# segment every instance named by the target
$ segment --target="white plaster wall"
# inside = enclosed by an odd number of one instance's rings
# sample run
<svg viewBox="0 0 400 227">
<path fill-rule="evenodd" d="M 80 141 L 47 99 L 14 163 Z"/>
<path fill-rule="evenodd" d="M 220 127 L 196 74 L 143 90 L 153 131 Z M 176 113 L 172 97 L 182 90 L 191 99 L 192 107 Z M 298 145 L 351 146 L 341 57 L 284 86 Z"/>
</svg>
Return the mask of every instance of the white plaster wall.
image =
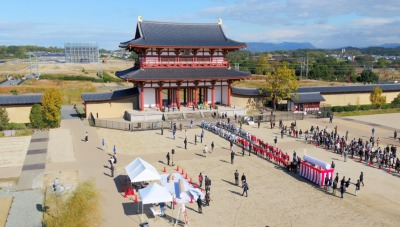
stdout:
<svg viewBox="0 0 400 227">
<path fill-rule="evenodd" d="M 212 89 L 207 89 L 208 95 L 207 93 L 207 98 L 209 105 L 211 103 L 212 99 Z"/>
<path fill-rule="evenodd" d="M 222 86 L 222 103 L 224 104 L 228 104 L 228 86 Z"/>
<path fill-rule="evenodd" d="M 220 102 L 221 104 L 221 86 L 215 86 L 215 102 Z"/>
<path fill-rule="evenodd" d="M 145 104 L 144 106 L 145 108 L 154 107 L 156 106 L 155 101 L 156 103 L 155 98 L 155 88 L 145 88 L 144 91 L 144 100 Z"/>
</svg>

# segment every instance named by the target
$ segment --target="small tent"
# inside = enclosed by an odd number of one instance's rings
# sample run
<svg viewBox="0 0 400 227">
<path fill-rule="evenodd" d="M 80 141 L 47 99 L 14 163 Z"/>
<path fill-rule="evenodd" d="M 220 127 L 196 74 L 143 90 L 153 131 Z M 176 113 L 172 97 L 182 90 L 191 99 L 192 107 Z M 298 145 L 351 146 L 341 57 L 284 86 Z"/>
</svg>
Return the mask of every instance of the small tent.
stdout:
<svg viewBox="0 0 400 227">
<path fill-rule="evenodd" d="M 140 158 L 136 158 L 135 160 L 125 167 L 125 169 L 132 183 L 137 182 L 150 181 L 159 180 L 161 179 L 160 175 L 154 167 L 150 164 Z"/>
</svg>

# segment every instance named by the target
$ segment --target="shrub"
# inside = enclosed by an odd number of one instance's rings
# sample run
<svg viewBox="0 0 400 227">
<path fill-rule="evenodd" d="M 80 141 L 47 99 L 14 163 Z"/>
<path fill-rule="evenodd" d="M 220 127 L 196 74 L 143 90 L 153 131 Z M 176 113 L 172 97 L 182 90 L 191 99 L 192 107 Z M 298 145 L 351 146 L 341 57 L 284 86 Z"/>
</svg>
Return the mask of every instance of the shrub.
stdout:
<svg viewBox="0 0 400 227">
<path fill-rule="evenodd" d="M 70 226 L 79 226 L 84 227 L 95 226 L 99 226 L 101 222 L 99 192 L 97 191 L 93 181 L 90 180 L 80 183 L 72 194 L 66 199 L 59 198 L 55 195 L 51 195 L 46 202 L 46 207 L 47 205 L 51 208 L 47 213 L 47 215 L 44 222 L 45 226 L 57 227 Z"/>
<path fill-rule="evenodd" d="M 23 123 L 16 123 L 10 122 L 12 123 L 8 123 L 6 127 L 6 129 L 11 130 L 20 130 L 25 129 L 27 128 L 25 124 Z"/>
<path fill-rule="evenodd" d="M 46 127 L 46 125 L 44 121 L 43 120 L 43 112 L 42 107 L 40 104 L 36 104 L 32 107 L 31 111 L 29 119 L 30 118 L 31 127 L 34 128 L 41 129 Z"/>
<path fill-rule="evenodd" d="M 8 114 L 5 108 L 1 107 L 0 108 L 0 131 L 1 131 L 6 128 L 9 121 Z"/>
</svg>

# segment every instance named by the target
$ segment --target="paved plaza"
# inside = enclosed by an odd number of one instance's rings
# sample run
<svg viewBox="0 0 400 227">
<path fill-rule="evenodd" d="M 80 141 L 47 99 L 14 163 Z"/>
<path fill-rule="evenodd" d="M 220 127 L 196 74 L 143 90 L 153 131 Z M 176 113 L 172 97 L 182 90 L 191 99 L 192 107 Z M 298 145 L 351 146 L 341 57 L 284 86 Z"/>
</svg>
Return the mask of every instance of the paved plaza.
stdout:
<svg viewBox="0 0 400 227">
<path fill-rule="evenodd" d="M 165 167 L 168 173 L 175 172 L 175 168 L 165 165 L 167 152 L 175 148 L 174 163 L 182 168 L 196 182 L 199 173 L 209 176 L 212 181 L 210 207 L 203 207 L 203 214 L 197 213 L 197 204 L 187 204 L 190 226 L 314 226 L 318 225 L 331 226 L 345 225 L 366 226 L 390 226 L 400 221 L 398 214 L 399 209 L 400 183 L 399 175 L 395 173 L 388 174 L 386 170 L 377 169 L 351 159 L 345 163 L 340 155 L 305 143 L 303 138 L 285 137 L 281 140 L 278 128 L 270 129 L 267 123 L 261 125 L 259 130 L 256 125 L 243 125 L 244 129 L 269 143 L 273 143 L 273 137 L 278 135 L 278 147 L 292 156 L 294 149 L 300 157 L 305 153 L 329 163 L 333 160 L 336 164 L 335 172 L 339 173 L 340 179 L 345 176 L 355 182 L 362 170 L 366 187 L 362 187 L 358 196 L 354 196 L 354 185 L 350 186 L 343 200 L 338 196 L 333 196 L 314 184 L 297 175 L 285 171 L 275 164 L 254 155 L 242 157 L 241 148 L 235 146 L 234 150 L 236 154 L 234 164 L 230 163 L 229 142 L 205 130 L 204 142 L 194 145 L 194 135 L 202 133 L 198 125 L 190 129 L 184 121 L 188 136 L 188 149 L 184 150 L 184 131 L 178 131 L 175 141 L 170 130 L 164 130 L 164 135 L 157 131 L 128 132 L 91 127 L 77 119 L 62 120 L 61 128 L 50 130 L 47 152 L 47 157 L 42 184 L 47 187 L 51 185 L 54 177 L 59 177 L 62 183 L 71 188 L 75 186 L 78 180 L 94 179 L 101 194 L 103 225 L 136 226 L 143 221 L 132 198 L 124 198 L 119 186 L 121 178 L 125 177 L 124 167 L 134 159 L 140 157 L 147 161 L 160 171 Z M 332 124 L 328 123 L 329 119 L 306 118 L 297 122 L 298 129 L 308 130 L 312 125 L 331 130 L 337 125 L 339 135 L 344 135 L 348 129 L 350 138 L 369 138 L 373 126 L 376 130 L 375 136 L 381 139 L 381 147 L 391 144 L 400 145 L 398 141 L 393 141 L 393 128 L 400 129 L 399 120 L 400 114 L 391 114 L 344 118 L 335 118 Z M 30 138 L 21 137 L 19 142 L 10 147 L 0 146 L 0 159 L 9 161 L 0 163 L 1 178 L 13 177 L 17 174 L 9 169 L 18 169 L 20 174 L 28 150 Z M 169 226 L 172 212 L 168 207 L 165 218 L 154 218 L 146 205 L 143 217 L 153 226 Z M 241 197 L 242 189 L 234 185 L 233 174 L 236 170 L 246 175 L 249 186 L 249 197 Z M 109 176 L 108 161 L 114 145 L 116 145 L 118 160 L 115 179 Z M 205 144 L 210 148 L 212 140 L 215 144 L 215 151 L 204 158 L 202 152 Z M 37 212 L 37 201 L 27 199 L 24 206 Z M 9 195 L 18 196 L 22 191 L 2 192 L 0 196 Z M 2 144 L 7 144 L 17 138 L 2 138 Z M 106 140 L 106 151 L 101 151 L 101 138 Z M 89 142 L 82 141 L 86 131 L 89 136 Z M 14 223 L 16 215 L 9 215 L 10 223 Z M 14 202 L 11 209 L 21 206 Z M 16 150 L 11 154 L 5 152 L 8 150 Z M 174 210 L 173 217 L 178 215 Z M 284 122 L 286 126 L 292 122 Z"/>
</svg>

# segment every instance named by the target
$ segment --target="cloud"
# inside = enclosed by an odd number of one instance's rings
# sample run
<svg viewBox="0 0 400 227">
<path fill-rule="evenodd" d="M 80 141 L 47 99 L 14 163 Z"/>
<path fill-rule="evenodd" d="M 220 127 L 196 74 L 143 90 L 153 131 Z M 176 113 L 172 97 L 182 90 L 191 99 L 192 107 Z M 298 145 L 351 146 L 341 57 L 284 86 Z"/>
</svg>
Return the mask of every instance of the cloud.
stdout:
<svg viewBox="0 0 400 227">
<path fill-rule="evenodd" d="M 389 24 L 395 21 L 394 19 L 388 18 L 376 18 L 367 17 L 363 18 L 357 19 L 353 21 L 353 24 L 357 26 L 375 26 L 380 25 Z"/>
</svg>

